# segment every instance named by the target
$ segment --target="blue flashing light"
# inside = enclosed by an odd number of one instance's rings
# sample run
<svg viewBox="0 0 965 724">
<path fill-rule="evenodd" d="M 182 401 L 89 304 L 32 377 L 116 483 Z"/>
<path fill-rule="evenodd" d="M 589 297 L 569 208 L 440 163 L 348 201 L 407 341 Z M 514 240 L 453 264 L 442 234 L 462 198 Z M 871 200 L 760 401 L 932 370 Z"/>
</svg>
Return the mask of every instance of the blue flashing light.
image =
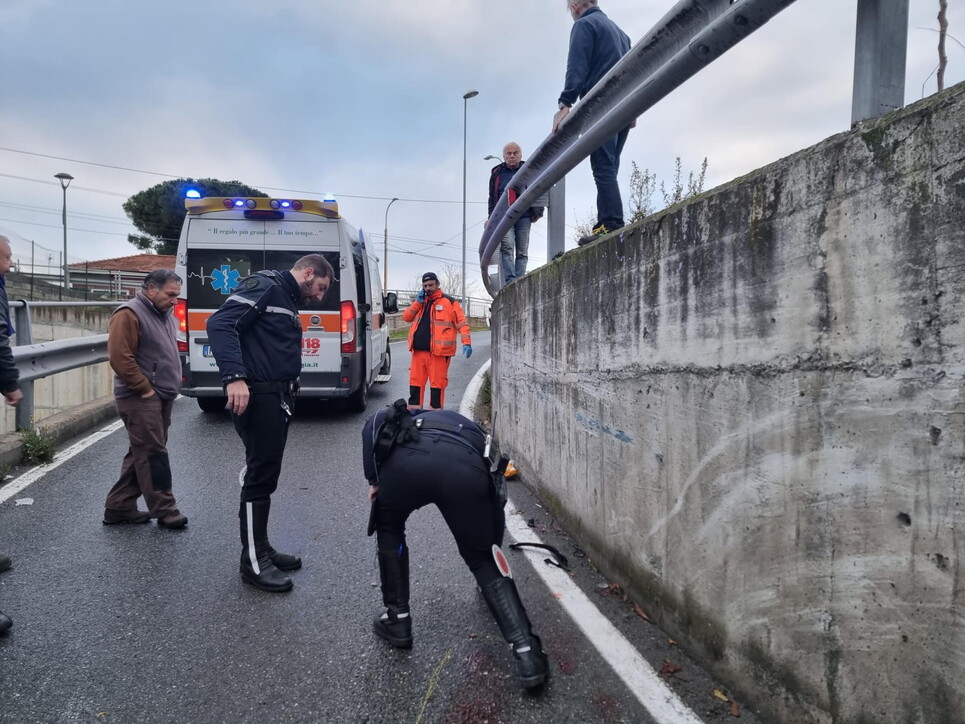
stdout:
<svg viewBox="0 0 965 724">
<path fill-rule="evenodd" d="M 282 209 L 283 208 L 288 208 L 291 206 L 291 202 L 287 200 L 285 200 L 281 202 Z"/>
<path fill-rule="evenodd" d="M 185 194 L 186 198 L 198 199 L 202 198 L 200 191 L 192 188 L 187 190 Z"/>
<path fill-rule="evenodd" d="M 244 201 L 240 199 L 238 199 L 234 201 L 234 206 L 236 207 L 240 207 L 244 206 Z"/>
<path fill-rule="evenodd" d="M 277 210 L 280 206 L 280 202 L 276 199 L 272 199 L 269 203 L 270 207 Z"/>
<path fill-rule="evenodd" d="M 323 202 L 335 202 L 336 200 L 333 194 L 326 194 L 323 198 Z"/>
</svg>

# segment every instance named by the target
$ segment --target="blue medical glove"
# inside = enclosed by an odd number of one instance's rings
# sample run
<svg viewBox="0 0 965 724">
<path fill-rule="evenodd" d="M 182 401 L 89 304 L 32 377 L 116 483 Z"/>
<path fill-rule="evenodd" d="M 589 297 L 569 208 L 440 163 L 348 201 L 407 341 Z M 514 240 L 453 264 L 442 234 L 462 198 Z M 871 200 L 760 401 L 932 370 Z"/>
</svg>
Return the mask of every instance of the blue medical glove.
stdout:
<svg viewBox="0 0 965 724">
<path fill-rule="evenodd" d="M 471 345 L 466 344 L 468 345 L 463 345 L 463 352 L 464 356 L 468 359 L 471 355 L 472 353 L 472 349 Z"/>
<path fill-rule="evenodd" d="M 424 289 L 423 289 L 418 292 L 416 299 L 420 303 L 424 302 L 425 296 L 426 294 Z"/>
</svg>

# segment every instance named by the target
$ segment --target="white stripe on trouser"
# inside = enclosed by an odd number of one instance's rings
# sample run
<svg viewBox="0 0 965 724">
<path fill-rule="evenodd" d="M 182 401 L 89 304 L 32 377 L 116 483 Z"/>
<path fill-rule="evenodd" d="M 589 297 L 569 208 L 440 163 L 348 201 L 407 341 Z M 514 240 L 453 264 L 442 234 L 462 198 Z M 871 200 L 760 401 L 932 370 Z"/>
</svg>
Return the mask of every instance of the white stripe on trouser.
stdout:
<svg viewBox="0 0 965 724">
<path fill-rule="evenodd" d="M 253 570 L 256 575 L 260 575 L 260 569 L 258 564 L 253 531 L 253 512 L 252 503 L 245 503 L 247 528 L 247 542 L 249 559 Z"/>
</svg>

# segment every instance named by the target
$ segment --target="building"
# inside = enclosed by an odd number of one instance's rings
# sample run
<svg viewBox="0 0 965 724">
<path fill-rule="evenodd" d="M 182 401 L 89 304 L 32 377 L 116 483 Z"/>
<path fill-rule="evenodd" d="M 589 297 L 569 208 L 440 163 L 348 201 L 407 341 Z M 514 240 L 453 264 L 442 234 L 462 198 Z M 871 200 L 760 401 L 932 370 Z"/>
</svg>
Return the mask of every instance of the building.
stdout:
<svg viewBox="0 0 965 724">
<path fill-rule="evenodd" d="M 146 274 L 157 269 L 175 269 L 175 255 L 143 254 L 70 264 L 70 279 L 73 296 L 84 295 L 96 296 L 109 299 L 125 299 L 134 296 L 141 285 Z"/>
</svg>

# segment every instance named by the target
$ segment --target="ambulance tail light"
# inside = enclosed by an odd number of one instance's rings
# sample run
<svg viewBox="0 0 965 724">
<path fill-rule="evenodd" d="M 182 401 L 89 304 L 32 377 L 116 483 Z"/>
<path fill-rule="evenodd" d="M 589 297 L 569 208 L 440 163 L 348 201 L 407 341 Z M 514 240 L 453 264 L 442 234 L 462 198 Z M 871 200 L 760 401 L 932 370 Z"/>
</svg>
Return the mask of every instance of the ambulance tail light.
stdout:
<svg viewBox="0 0 965 724">
<path fill-rule="evenodd" d="M 357 351 L 356 323 L 356 309 L 354 303 L 350 300 L 344 300 L 341 305 L 340 315 L 341 319 L 341 351 L 344 353 L 353 353 Z"/>
<path fill-rule="evenodd" d="M 188 331 L 187 320 L 187 303 L 185 299 L 178 299 L 175 306 L 173 314 L 178 326 L 177 344 L 179 353 L 188 353 L 188 346 L 187 335 Z"/>
</svg>

